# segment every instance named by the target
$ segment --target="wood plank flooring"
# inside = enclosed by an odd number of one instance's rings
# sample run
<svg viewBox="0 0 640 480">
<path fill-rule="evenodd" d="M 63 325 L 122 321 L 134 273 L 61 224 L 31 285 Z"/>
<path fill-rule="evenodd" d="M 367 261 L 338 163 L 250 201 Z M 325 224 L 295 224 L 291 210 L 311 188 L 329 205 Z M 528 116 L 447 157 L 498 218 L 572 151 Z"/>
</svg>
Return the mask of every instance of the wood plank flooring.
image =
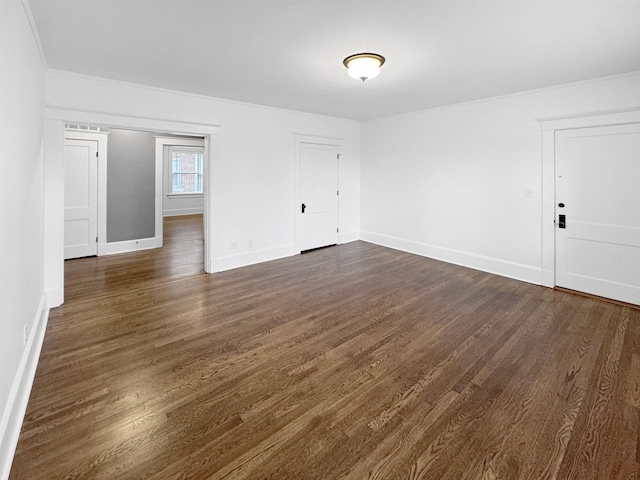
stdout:
<svg viewBox="0 0 640 480">
<path fill-rule="evenodd" d="M 164 249 L 66 262 L 66 303 L 52 312 L 10 479 L 514 479 L 639 480 L 640 310 L 536 286 L 360 242 L 315 251 L 302 255 L 212 275 L 202 273 L 202 232 L 200 216 L 166 219 Z"/>
</svg>

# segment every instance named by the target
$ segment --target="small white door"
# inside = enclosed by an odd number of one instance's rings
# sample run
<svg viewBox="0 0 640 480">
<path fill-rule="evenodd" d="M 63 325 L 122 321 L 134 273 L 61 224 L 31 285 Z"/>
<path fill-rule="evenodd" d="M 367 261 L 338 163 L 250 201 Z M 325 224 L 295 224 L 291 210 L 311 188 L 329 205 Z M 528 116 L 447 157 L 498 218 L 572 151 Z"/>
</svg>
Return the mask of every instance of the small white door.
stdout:
<svg viewBox="0 0 640 480">
<path fill-rule="evenodd" d="M 640 304 L 640 124 L 599 127 L 565 130 L 556 132 L 556 285 L 571 289 L 635 304 Z"/>
<path fill-rule="evenodd" d="M 296 244 L 301 251 L 337 244 L 338 240 L 338 147 L 334 145 L 327 145 L 307 143 L 300 143 L 300 181 L 298 213 L 296 239 Z"/>
<path fill-rule="evenodd" d="M 69 259 L 97 255 L 97 225 L 98 191 L 97 164 L 98 141 L 66 139 L 65 144 L 64 158 L 65 162 L 65 198 L 64 221 L 64 258 Z"/>
</svg>

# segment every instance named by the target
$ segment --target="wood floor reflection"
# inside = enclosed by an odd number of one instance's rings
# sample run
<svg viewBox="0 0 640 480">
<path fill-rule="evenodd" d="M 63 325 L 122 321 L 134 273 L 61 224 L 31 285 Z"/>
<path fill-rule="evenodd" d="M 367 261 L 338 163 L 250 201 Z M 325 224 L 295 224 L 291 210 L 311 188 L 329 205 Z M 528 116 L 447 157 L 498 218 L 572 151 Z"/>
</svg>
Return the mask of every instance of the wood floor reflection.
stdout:
<svg viewBox="0 0 640 480">
<path fill-rule="evenodd" d="M 640 399 L 640 311 L 532 285 L 361 242 L 356 242 L 213 275 L 203 273 L 202 219 L 198 216 L 165 219 L 165 248 L 120 255 L 67 261 L 65 267 L 65 305 L 51 312 L 40 361 L 10 479 L 326 479 L 640 479 L 638 430 Z"/>
</svg>

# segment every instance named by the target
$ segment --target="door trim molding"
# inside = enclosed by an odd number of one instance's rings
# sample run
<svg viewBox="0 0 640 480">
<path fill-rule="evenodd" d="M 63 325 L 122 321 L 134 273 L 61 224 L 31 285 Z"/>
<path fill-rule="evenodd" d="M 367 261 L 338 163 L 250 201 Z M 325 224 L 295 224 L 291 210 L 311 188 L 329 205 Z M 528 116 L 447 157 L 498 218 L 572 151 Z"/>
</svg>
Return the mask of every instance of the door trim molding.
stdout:
<svg viewBox="0 0 640 480">
<path fill-rule="evenodd" d="M 541 236 L 542 249 L 541 256 L 541 285 L 552 288 L 556 286 L 555 243 L 555 205 L 556 201 L 555 182 L 555 142 L 556 132 L 561 130 L 620 125 L 640 123 L 640 108 L 624 110 L 611 111 L 566 117 L 539 120 L 542 133 L 541 143 L 542 155 Z"/>
<path fill-rule="evenodd" d="M 294 132 L 294 195 L 292 212 L 294 219 L 294 243 L 295 255 L 301 252 L 300 242 L 298 236 L 299 222 L 298 207 L 301 203 L 300 198 L 301 164 L 301 144 L 311 144 L 332 146 L 337 148 L 338 154 L 340 156 L 345 142 L 345 138 L 330 137 L 317 135 L 297 133 Z M 338 179 L 338 190 L 341 190 L 340 177 L 340 164 L 338 159 L 338 172 L 336 172 Z M 340 209 L 341 197 L 338 195 L 338 227 L 340 224 Z M 340 232 L 338 230 L 338 244 L 343 243 Z"/>
<path fill-rule="evenodd" d="M 639 108 L 611 111 L 566 117 L 560 117 L 544 119 L 540 119 L 541 130 L 557 130 L 607 126 L 611 126 L 635 123 L 640 123 L 640 109 Z"/>
</svg>

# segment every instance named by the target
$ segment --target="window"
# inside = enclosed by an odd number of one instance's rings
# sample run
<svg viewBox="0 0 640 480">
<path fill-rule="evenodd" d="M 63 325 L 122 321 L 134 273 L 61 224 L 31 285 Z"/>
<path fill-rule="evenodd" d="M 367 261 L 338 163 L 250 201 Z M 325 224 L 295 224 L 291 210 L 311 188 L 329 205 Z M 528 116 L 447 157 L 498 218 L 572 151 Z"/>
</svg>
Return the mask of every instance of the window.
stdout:
<svg viewBox="0 0 640 480">
<path fill-rule="evenodd" d="M 200 148 L 178 147 L 172 147 L 170 151 L 172 169 L 170 194 L 203 194 L 203 189 L 202 181 L 203 175 L 203 150 Z"/>
</svg>

